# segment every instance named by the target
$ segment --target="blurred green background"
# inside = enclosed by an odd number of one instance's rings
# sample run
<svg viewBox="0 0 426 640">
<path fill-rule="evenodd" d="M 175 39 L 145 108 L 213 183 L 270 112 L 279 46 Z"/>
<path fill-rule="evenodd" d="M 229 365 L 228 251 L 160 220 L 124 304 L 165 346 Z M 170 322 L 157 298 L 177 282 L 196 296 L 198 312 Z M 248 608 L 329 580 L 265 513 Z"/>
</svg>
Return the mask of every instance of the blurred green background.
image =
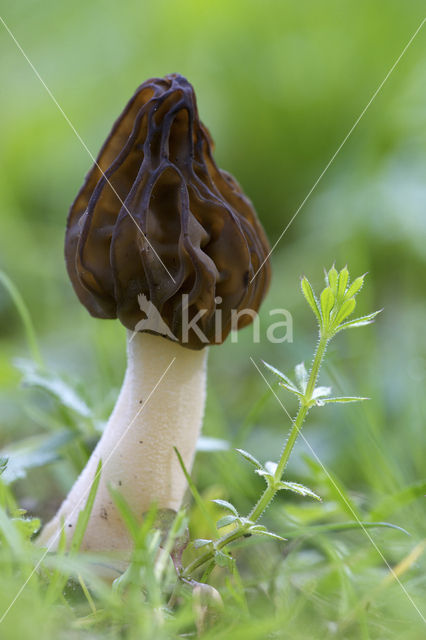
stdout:
<svg viewBox="0 0 426 640">
<path fill-rule="evenodd" d="M 96 155 L 111 125 L 138 84 L 150 77 L 178 71 L 189 78 L 197 92 L 200 115 L 215 139 L 217 164 L 235 175 L 255 205 L 273 245 L 424 18 L 424 3 L 395 1 L 235 0 L 204 2 L 189 0 L 58 2 L 23 0 L 3 3 L 3 18 L 87 147 Z M 368 406 L 319 410 L 306 426 L 304 434 L 326 468 L 348 487 L 356 504 L 368 511 L 403 488 L 421 482 L 424 471 L 423 431 L 426 418 L 426 335 L 425 328 L 426 242 L 426 31 L 423 27 L 274 251 L 272 287 L 261 311 L 262 342 L 253 345 L 249 328 L 241 332 L 238 343 L 211 348 L 205 434 L 240 444 L 264 460 L 276 456 L 290 423 L 274 397 L 269 398 L 253 423 L 245 418 L 268 388 L 248 358 L 264 359 L 287 372 L 300 360 L 309 360 L 316 340 L 314 322 L 300 293 L 299 276 L 305 273 L 318 289 L 324 267 L 349 265 L 352 276 L 368 271 L 368 285 L 360 296 L 359 313 L 385 308 L 376 325 L 339 336 L 329 352 L 322 378 L 339 393 L 370 396 Z M 64 269 L 63 240 L 67 211 L 91 163 L 89 155 L 4 27 L 0 24 L 0 67 L 2 94 L 0 106 L 0 267 L 14 282 L 29 308 L 47 367 L 74 381 L 102 421 L 114 401 L 125 368 L 124 330 L 117 322 L 93 320 L 77 301 Z M 24 331 L 9 293 L 0 284 L 0 445 L 48 430 L 40 416 L 50 405 L 42 393 L 21 387 L 15 359 L 30 357 Z M 248 507 L 263 487 L 230 452 L 200 453 L 193 474 L 202 491 L 213 484 L 243 507 Z M 73 480 L 73 468 L 59 461 L 47 468 L 33 470 L 15 485 L 23 504 L 42 514 L 49 511 L 46 489 L 54 479 L 56 502 Z M 372 534 L 392 564 L 401 560 L 420 538 L 425 513 L 417 500 L 385 514 L 392 522 L 408 529 L 413 537 L 408 543 L 393 532 Z M 286 307 L 294 318 L 294 343 L 271 346 L 265 338 L 271 308 Z M 296 479 L 309 481 L 311 474 L 304 457 L 313 455 L 302 441 L 289 467 Z M 396 585 L 394 597 L 403 620 L 418 616 Z M 385 568 L 372 548 L 374 572 Z M 370 546 L 361 532 L 357 543 Z M 413 577 L 414 600 L 419 582 Z"/>
</svg>

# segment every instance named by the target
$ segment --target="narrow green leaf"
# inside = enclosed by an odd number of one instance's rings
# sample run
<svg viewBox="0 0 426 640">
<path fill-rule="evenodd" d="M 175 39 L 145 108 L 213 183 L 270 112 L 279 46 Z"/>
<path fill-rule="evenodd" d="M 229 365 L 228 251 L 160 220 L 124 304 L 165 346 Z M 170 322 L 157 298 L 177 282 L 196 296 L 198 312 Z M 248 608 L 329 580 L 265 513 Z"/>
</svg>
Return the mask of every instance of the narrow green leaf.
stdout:
<svg viewBox="0 0 426 640">
<path fill-rule="evenodd" d="M 238 517 L 238 513 L 234 505 L 233 505 L 229 502 L 225 500 L 219 499 L 214 499 L 210 501 L 230 511 L 236 516 Z"/>
<path fill-rule="evenodd" d="M 237 516 L 233 515 L 228 515 L 219 519 L 216 524 L 217 529 L 227 526 L 231 524 L 237 520 Z"/>
<path fill-rule="evenodd" d="M 71 552 L 76 552 L 80 549 L 89 520 L 93 507 L 100 480 L 102 469 L 102 462 L 100 459 L 92 483 L 84 508 L 80 511 L 78 516 L 74 534 L 71 542 L 70 549 Z"/>
<path fill-rule="evenodd" d="M 207 509 L 203 499 L 199 493 L 190 475 L 187 470 L 181 455 L 177 448 L 173 447 L 177 457 L 182 470 L 188 483 L 191 493 L 197 505 L 204 517 L 209 527 L 211 535 L 216 536 L 216 529 L 215 524 L 212 517 Z"/>
<path fill-rule="evenodd" d="M 207 565 L 200 578 L 199 581 L 202 584 L 208 584 L 210 576 L 216 565 L 216 562 L 214 558 L 209 562 L 208 561 Z"/>
<path fill-rule="evenodd" d="M 33 361 L 43 368 L 43 361 L 38 344 L 34 327 L 30 313 L 26 304 L 18 289 L 6 274 L 2 271 L 0 271 L 0 281 L 6 289 L 11 297 L 24 327 L 26 338 Z"/>
<path fill-rule="evenodd" d="M 138 539 L 138 536 L 140 527 L 136 518 L 136 517 L 127 501 L 118 489 L 110 484 L 108 486 L 108 490 L 123 521 L 134 542 Z"/>
<path fill-rule="evenodd" d="M 279 535 L 271 532 L 267 530 L 263 530 L 257 529 L 259 530 L 249 531 L 254 535 L 255 535 L 267 537 L 277 540 L 282 541 L 286 541 L 286 539 Z"/>
<path fill-rule="evenodd" d="M 252 464 L 259 469 L 263 468 L 262 464 L 251 454 L 248 452 L 242 449 L 237 448 L 236 451 L 243 457 Z"/>
<path fill-rule="evenodd" d="M 327 276 L 326 281 L 332 292 L 335 297 L 337 296 L 338 278 L 338 273 L 334 265 L 333 265 L 331 269 L 328 272 Z"/>
<path fill-rule="evenodd" d="M 303 393 L 295 388 L 296 387 L 291 387 L 285 383 L 283 382 L 279 382 L 279 386 L 280 386 L 290 392 L 299 397 L 303 397 L 304 395 L 304 393 Z"/>
<path fill-rule="evenodd" d="M 267 529 L 264 525 L 254 524 L 253 525 L 249 527 L 248 531 L 250 532 L 261 531 L 266 531 Z"/>
<path fill-rule="evenodd" d="M 303 527 L 295 527 L 287 530 L 285 534 L 289 539 L 307 536 L 315 536 L 319 534 L 331 532 L 337 532 L 351 530 L 379 528 L 388 528 L 397 530 L 409 536 L 410 536 L 410 533 L 401 527 L 390 523 L 382 522 L 347 521 L 349 522 L 337 523 L 332 523 L 320 525 L 311 525 Z"/>
<path fill-rule="evenodd" d="M 349 287 L 345 295 L 348 299 L 354 296 L 359 292 L 362 287 L 364 283 L 364 275 L 355 279 Z"/>
<path fill-rule="evenodd" d="M 322 324 L 322 319 L 321 314 L 317 300 L 314 293 L 311 285 L 306 277 L 302 277 L 301 284 L 302 291 L 308 303 L 315 315 L 320 325 Z"/>
<path fill-rule="evenodd" d="M 269 364 L 264 361 L 262 361 L 265 366 L 272 372 L 276 375 L 289 386 L 292 390 L 297 391 L 297 387 L 294 384 L 290 378 L 289 378 L 275 367 Z"/>
<path fill-rule="evenodd" d="M 84 595 L 88 603 L 92 613 L 92 615 L 96 616 L 97 615 L 97 611 L 95 603 L 87 586 L 83 578 L 79 573 L 78 575 L 78 581 L 82 589 Z"/>
<path fill-rule="evenodd" d="M 305 367 L 304 361 L 300 363 L 295 366 L 295 374 L 296 380 L 300 390 L 305 393 L 308 381 L 308 373 Z"/>
<path fill-rule="evenodd" d="M 52 603 L 57 600 L 59 594 L 63 593 L 63 591 L 68 580 L 68 575 L 64 573 L 60 566 L 56 565 L 50 577 L 48 586 L 46 592 L 46 596 L 45 603 Z M 60 531 L 57 549 L 56 550 L 55 557 L 63 559 L 67 554 L 67 539 L 65 529 L 64 518 L 60 517 Z"/>
<path fill-rule="evenodd" d="M 334 308 L 335 298 L 330 287 L 326 287 L 322 292 L 320 297 L 321 305 L 321 309 L 324 327 L 327 327 L 329 323 L 329 319 L 331 311 Z"/>
<path fill-rule="evenodd" d="M 282 481 L 284 482 L 280 482 L 279 487 L 281 489 L 289 490 L 293 492 L 297 493 L 303 496 L 308 496 L 320 501 L 322 500 L 317 494 L 307 487 L 301 484 L 293 482 L 286 482 Z"/>
<path fill-rule="evenodd" d="M 333 325 L 338 328 L 341 322 L 353 312 L 356 306 L 356 302 L 354 298 L 345 299 L 342 304 L 334 320 Z"/>
<path fill-rule="evenodd" d="M 338 331 L 345 329 L 359 327 L 368 325 L 373 323 L 377 315 L 383 311 L 381 308 L 380 310 L 344 323 L 339 326 L 337 330 Z"/>
<path fill-rule="evenodd" d="M 62 555 L 66 554 L 67 550 L 67 539 L 65 529 L 63 516 L 61 519 L 61 526 L 59 539 L 58 543 L 57 550 L 56 549 L 57 554 Z"/>
<path fill-rule="evenodd" d="M 340 272 L 339 274 L 338 287 L 338 293 L 337 295 L 339 303 L 343 300 L 348 282 L 349 278 L 349 274 L 348 270 L 345 266 Z"/>
</svg>

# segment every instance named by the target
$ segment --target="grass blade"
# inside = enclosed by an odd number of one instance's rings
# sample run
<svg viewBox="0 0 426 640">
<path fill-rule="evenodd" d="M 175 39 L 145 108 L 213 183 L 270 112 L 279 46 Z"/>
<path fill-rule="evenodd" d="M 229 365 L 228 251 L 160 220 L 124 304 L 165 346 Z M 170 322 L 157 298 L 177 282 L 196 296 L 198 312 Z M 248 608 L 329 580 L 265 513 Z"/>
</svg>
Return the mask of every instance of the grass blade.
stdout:
<svg viewBox="0 0 426 640">
<path fill-rule="evenodd" d="M 177 448 L 174 446 L 174 450 L 177 456 L 180 465 L 187 481 L 192 495 L 196 503 L 204 517 L 209 527 L 211 536 L 217 539 L 217 534 L 216 525 L 208 510 L 207 509 L 205 504 L 186 468 L 181 455 Z"/>
<path fill-rule="evenodd" d="M 84 508 L 79 513 L 74 534 L 72 540 L 70 548 L 70 552 L 76 552 L 80 549 L 89 520 L 93 507 L 96 495 L 100 480 L 102 467 L 102 461 L 100 460 L 97 467 L 89 494 Z"/>
<path fill-rule="evenodd" d="M 28 345 L 33 360 L 43 367 L 43 361 L 38 344 L 34 327 L 28 308 L 18 289 L 7 275 L 2 271 L 0 271 L 0 281 L 8 292 L 11 297 L 23 324 Z"/>
</svg>

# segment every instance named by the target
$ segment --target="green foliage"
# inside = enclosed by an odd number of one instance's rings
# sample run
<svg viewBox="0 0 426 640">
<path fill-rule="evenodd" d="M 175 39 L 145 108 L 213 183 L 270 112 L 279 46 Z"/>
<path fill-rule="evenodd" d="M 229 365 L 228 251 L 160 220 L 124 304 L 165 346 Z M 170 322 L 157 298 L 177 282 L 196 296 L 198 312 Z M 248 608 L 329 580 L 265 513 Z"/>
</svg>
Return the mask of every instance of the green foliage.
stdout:
<svg viewBox="0 0 426 640">
<path fill-rule="evenodd" d="M 177 449 L 176 454 L 189 484 L 195 507 L 203 517 L 198 521 L 190 517 L 190 527 L 208 535 L 195 535 L 188 545 L 188 514 L 183 510 L 177 514 L 161 512 L 153 505 L 140 523 L 119 491 L 110 487 L 111 496 L 135 544 L 128 568 L 113 582 L 112 589 L 96 574 L 103 561 L 78 552 L 94 501 L 101 471 L 98 467 L 86 504 L 80 513 L 70 552 L 66 553 L 65 536 L 62 532 L 56 555 L 36 548 L 31 541 L 40 526 L 40 519 L 29 516 L 17 506 L 9 485 L 32 470 L 58 460 L 75 442 L 79 433 L 89 435 L 88 423 L 96 413 L 69 381 L 49 372 L 25 367 L 26 383 L 52 399 L 51 413 L 61 408 L 69 422 L 65 429 L 25 439 L 4 449 L 0 472 L 0 559 L 5 577 L 17 592 L 25 584 L 26 600 L 20 599 L 2 614 L 16 625 L 16 614 L 28 599 L 54 629 L 67 624 L 82 633 L 103 633 L 104 628 L 129 629 L 130 637 L 179 637 L 189 628 L 200 629 L 218 597 L 223 602 L 214 627 L 216 636 L 230 628 L 235 615 L 241 619 L 238 633 L 247 635 L 252 628 L 260 592 L 255 590 L 255 599 L 251 600 L 249 585 L 238 575 L 238 564 L 262 573 L 269 566 L 278 601 L 298 602 L 301 611 L 307 609 L 310 598 L 308 583 L 303 583 L 305 553 L 312 558 L 309 571 L 317 592 L 326 594 L 337 583 L 345 594 L 340 606 L 339 629 L 356 626 L 361 618 L 367 622 L 375 591 L 373 577 L 354 621 L 350 604 L 356 601 L 354 587 L 346 573 L 360 572 L 350 552 L 351 545 L 357 548 L 368 532 L 383 529 L 393 533 L 399 549 L 404 544 L 399 537 L 412 538 L 403 527 L 382 520 L 425 493 L 422 483 L 410 486 L 388 497 L 369 512 L 360 508 L 339 479 L 310 458 L 305 459 L 310 471 L 310 483 L 318 489 L 318 493 L 300 482 L 284 479 L 291 452 L 308 411 L 328 404 L 354 402 L 366 398 L 345 396 L 331 397 L 331 387 L 317 384 L 320 367 L 329 341 L 347 321 L 341 310 L 359 291 L 363 280 L 357 279 L 350 285 L 346 268 L 339 273 L 333 268 L 327 273 L 326 296 L 320 293 L 321 309 L 318 321 L 320 336 L 312 366 L 308 372 L 303 362 L 295 366 L 293 380 L 274 366 L 264 363 L 281 387 L 297 400 L 300 408 L 279 461 L 262 461 L 242 448 L 236 450 L 267 486 L 247 516 L 243 516 L 232 501 L 223 497 L 207 500 L 188 473 Z M 381 560 L 367 539 L 363 544 L 364 573 Z M 204 609 L 198 603 L 198 588 L 213 589 L 212 601 Z M 381 564 L 383 589 L 399 589 L 398 584 Z M 267 627 L 264 615 L 271 605 L 256 613 L 262 623 L 254 637 L 262 637 Z M 275 624 L 288 624 L 287 612 L 280 605 Z M 421 548 L 417 546 L 405 562 L 410 568 L 418 557 Z M 265 567 L 254 569 L 249 558 L 263 557 Z M 208 448 L 210 456 L 228 455 L 223 447 Z M 264 524 L 258 521 L 274 497 L 274 503 Z M 296 596 L 292 583 L 294 579 L 302 580 L 303 590 Z M 354 326 L 370 325 L 376 314 L 370 314 L 365 323 L 354 322 Z M 281 563 L 282 546 L 287 548 L 289 561 Z M 311 502 L 293 501 L 290 495 L 311 498 Z M 64 606 L 68 607 L 67 617 L 54 615 Z M 320 615 L 330 616 L 331 599 Z M 303 621 L 303 614 L 299 612 L 296 619 Z M 176 570 L 181 580 L 176 582 Z"/>
<path fill-rule="evenodd" d="M 83 418 L 88 418 L 92 415 L 87 403 L 83 400 L 72 386 L 56 374 L 50 373 L 35 365 L 32 361 L 18 360 L 15 363 L 17 367 L 23 374 L 22 381 L 23 385 L 26 386 L 40 389 L 46 392 L 56 400 L 63 406 L 73 411 Z"/>
<path fill-rule="evenodd" d="M 311 497 L 317 500 L 321 501 L 321 498 L 317 494 L 307 487 L 301 484 L 293 482 L 280 482 L 280 488 L 289 490 L 299 494 L 305 496 Z"/>
<path fill-rule="evenodd" d="M 61 432 L 53 433 L 47 433 L 29 437 L 12 444 L 0 451 L 3 461 L 3 470 L 0 462 L 0 472 L 2 472 L 2 481 L 8 484 L 26 476 L 29 469 L 40 467 L 60 459 L 60 452 L 63 447 L 68 444 L 74 437 L 73 433 L 68 430 L 62 430 Z"/>
<path fill-rule="evenodd" d="M 42 366 L 42 359 L 30 313 L 19 291 L 7 274 L 0 270 L 0 284 L 2 284 L 8 292 L 12 299 L 18 314 L 23 324 L 27 341 L 34 363 L 36 363 L 40 366 Z"/>
<path fill-rule="evenodd" d="M 124 366 L 124 332 L 118 323 L 93 320 L 76 302 L 63 263 L 63 237 L 66 214 L 91 161 L 8 34 L 1 25 L 0 53 L 3 64 L 1 171 L 0 267 L 24 302 L 33 323 L 30 329 L 10 288 L 0 285 L 0 447 L 21 470 L 11 483 L 0 482 L 0 637 L 5 640 L 74 638 L 140 640 L 199 636 L 216 640 L 263 640 L 270 637 L 419 640 L 424 634 L 424 622 L 365 534 L 364 527 L 392 567 L 400 565 L 397 576 L 415 605 L 421 609 L 426 571 L 421 545 L 424 534 L 424 417 L 426 413 L 425 263 L 424 186 L 426 159 L 424 140 L 424 28 L 420 32 L 272 254 L 274 278 L 260 314 L 262 337 L 270 309 L 286 305 L 295 319 L 295 344 L 252 344 L 250 329 L 239 332 L 239 340 L 210 350 L 205 434 L 229 443 L 231 451 L 198 452 L 192 479 L 200 498 L 187 508 L 192 539 L 217 539 L 216 521 L 225 511 L 211 500 L 216 497 L 236 504 L 242 514 L 254 503 L 266 481 L 252 470 L 267 465 L 239 462 L 231 446 L 254 452 L 260 462 L 277 456 L 283 437 L 283 415 L 275 391 L 293 416 L 301 396 L 280 389 L 280 377 L 271 374 L 271 391 L 248 361 L 247 354 L 275 363 L 287 373 L 291 364 L 308 360 L 312 335 L 294 285 L 302 269 L 313 274 L 331 258 L 371 275 L 353 317 L 384 306 L 384 319 L 369 331 L 340 331 L 321 372 L 322 384 L 344 399 L 355 389 L 372 400 L 344 408 L 317 405 L 331 396 L 318 396 L 314 415 L 303 432 L 325 468 L 301 442 L 287 468 L 288 477 L 317 490 L 322 502 L 282 490 L 263 516 L 265 525 L 290 542 L 246 537 L 234 543 L 231 570 L 210 564 L 202 576 L 220 592 L 224 607 L 212 616 L 209 604 L 192 596 L 192 585 L 183 585 L 171 596 L 163 581 L 161 606 L 153 606 L 143 587 L 113 589 L 98 579 L 88 556 L 49 553 L 21 591 L 42 556 L 15 520 L 40 514 L 44 522 L 82 469 L 116 397 Z M 164 0 L 154 3 L 112 2 L 32 3 L 24 0 L 5 6 L 2 16 L 90 149 L 96 153 L 117 114 L 136 86 L 147 77 L 177 71 L 185 74 L 196 86 L 201 117 L 214 136 L 218 165 L 233 172 L 255 204 L 272 244 L 280 235 L 424 16 L 424 3 L 391 1 L 363 0 L 352 4 L 333 1 L 284 2 Z M 95 417 L 83 418 L 44 388 L 18 386 L 20 377 L 13 364 L 17 356 L 37 359 L 41 349 L 48 373 L 71 386 Z M 44 436 L 53 446 L 43 468 L 37 464 Z M 150 572 L 149 552 L 139 564 Z M 61 445 L 53 439 L 65 432 L 68 439 Z M 21 593 L 3 620 L 14 596 Z M 328 284 L 335 291 L 335 273 Z M 51 582 L 55 570 L 62 580 Z M 19 504 L 29 511 L 19 516 Z"/>
<path fill-rule="evenodd" d="M 303 277 L 301 283 L 302 291 L 318 322 L 321 336 L 331 338 L 338 332 L 344 329 L 364 326 L 372 323 L 381 310 L 349 321 L 344 322 L 353 312 L 356 306 L 356 296 L 360 291 L 364 283 L 365 275 L 358 277 L 350 285 L 348 268 L 344 268 L 338 273 L 334 266 L 325 275 L 326 286 L 320 294 L 320 304 L 307 278 Z"/>
<path fill-rule="evenodd" d="M 92 483 L 91 487 L 84 506 L 79 512 L 75 529 L 70 548 L 70 552 L 75 552 L 80 549 L 93 507 L 96 495 L 100 480 L 102 469 L 102 461 L 99 461 Z"/>
<path fill-rule="evenodd" d="M 311 370 L 308 372 L 303 362 L 295 366 L 295 375 L 296 383 L 276 368 L 266 363 L 266 367 L 280 379 L 280 386 L 296 396 L 299 402 L 299 410 L 292 424 L 290 435 L 277 462 L 267 461 L 263 466 L 252 454 L 237 448 L 238 453 L 255 467 L 255 473 L 263 478 L 266 483 L 266 487 L 257 502 L 246 517 L 240 516 L 235 506 L 227 500 L 216 499 L 212 502 L 232 513 L 221 517 L 216 523 L 217 530 L 232 526 L 231 530 L 225 533 L 217 540 L 198 540 L 197 548 L 209 545 L 208 549 L 190 563 L 182 570 L 181 575 L 187 579 L 191 578 L 194 572 L 214 563 L 224 567 L 222 554 L 229 544 L 247 535 L 264 536 L 281 540 L 285 540 L 257 522 L 279 491 L 286 490 L 321 501 L 321 499 L 314 491 L 299 483 L 283 480 L 283 475 L 299 433 L 310 409 L 328 403 L 353 402 L 366 399 L 359 397 L 342 397 L 328 398 L 331 392 L 331 387 L 316 386 L 320 370 L 326 351 L 328 343 L 340 330 L 341 324 L 355 308 L 355 296 L 363 285 L 364 277 L 357 278 L 351 285 L 349 281 L 349 272 L 346 267 L 338 273 L 334 265 L 326 275 L 326 286 L 320 294 L 321 310 L 319 310 L 317 298 L 307 278 L 302 278 L 302 291 L 318 322 L 320 338 L 313 359 Z M 370 323 L 378 314 L 370 314 Z M 186 470 L 182 467 L 188 477 Z"/>
</svg>

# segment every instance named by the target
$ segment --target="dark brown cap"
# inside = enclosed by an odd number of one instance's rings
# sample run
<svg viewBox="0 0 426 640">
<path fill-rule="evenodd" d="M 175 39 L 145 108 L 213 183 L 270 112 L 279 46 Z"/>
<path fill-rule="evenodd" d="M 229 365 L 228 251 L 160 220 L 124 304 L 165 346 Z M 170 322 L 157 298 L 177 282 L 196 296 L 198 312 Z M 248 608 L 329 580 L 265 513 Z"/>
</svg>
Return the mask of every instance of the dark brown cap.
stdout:
<svg viewBox="0 0 426 640">
<path fill-rule="evenodd" d="M 240 316 L 236 327 L 231 327 L 232 310 L 250 309 L 257 311 L 266 292 L 270 277 L 270 264 L 266 261 L 252 282 L 254 275 L 268 255 L 269 245 L 252 205 L 232 176 L 217 167 L 212 156 L 213 143 L 208 131 L 199 120 L 194 89 L 184 77 L 173 73 L 161 79 L 153 78 L 140 86 L 114 125 L 70 210 L 66 232 L 65 251 L 68 272 L 79 299 L 93 316 L 101 318 L 117 318 L 130 330 L 152 330 L 143 321 L 147 314 L 143 301 L 156 309 L 172 334 L 187 347 L 195 349 L 223 342 L 231 328 L 240 328 L 252 322 L 248 313 Z M 183 327 L 183 304 L 185 317 L 193 319 L 201 312 L 197 325 L 206 337 L 206 341 L 190 328 L 187 339 Z"/>
</svg>

